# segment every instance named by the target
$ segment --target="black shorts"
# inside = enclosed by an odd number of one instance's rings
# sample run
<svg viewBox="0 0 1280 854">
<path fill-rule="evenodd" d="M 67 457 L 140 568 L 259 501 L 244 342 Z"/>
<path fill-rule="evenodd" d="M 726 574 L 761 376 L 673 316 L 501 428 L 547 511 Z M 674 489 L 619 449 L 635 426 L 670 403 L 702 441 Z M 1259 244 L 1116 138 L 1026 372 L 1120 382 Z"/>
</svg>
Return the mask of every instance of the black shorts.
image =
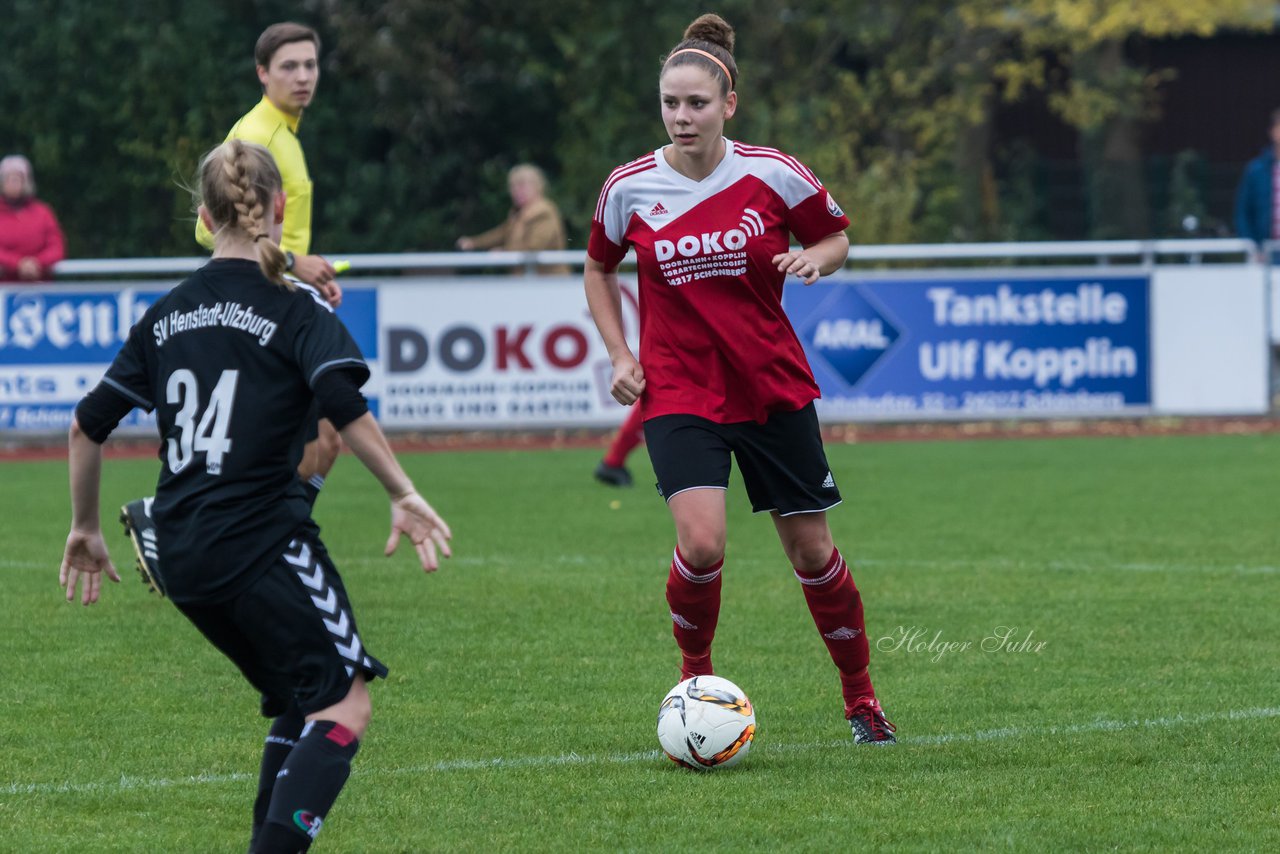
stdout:
<svg viewBox="0 0 1280 854">
<path fill-rule="evenodd" d="M 230 600 L 212 605 L 178 604 L 180 611 L 221 651 L 236 664 L 250 683 L 262 694 L 262 715 L 275 718 L 294 704 L 304 716 L 336 704 L 346 696 L 357 672 L 369 679 L 387 676 L 387 668 L 363 648 L 343 583 L 320 540 L 307 536 L 293 540 L 277 562 L 248 588 Z"/>
<path fill-rule="evenodd" d="M 765 423 L 747 422 L 721 424 L 693 415 L 664 415 L 645 421 L 645 439 L 657 479 L 658 492 L 667 500 L 682 491 L 698 488 L 727 488 L 731 466 L 730 453 L 736 458 L 754 513 L 776 511 L 781 515 L 826 511 L 842 500 L 825 455 L 814 405 L 810 403 L 798 411 L 773 413 Z"/>
</svg>

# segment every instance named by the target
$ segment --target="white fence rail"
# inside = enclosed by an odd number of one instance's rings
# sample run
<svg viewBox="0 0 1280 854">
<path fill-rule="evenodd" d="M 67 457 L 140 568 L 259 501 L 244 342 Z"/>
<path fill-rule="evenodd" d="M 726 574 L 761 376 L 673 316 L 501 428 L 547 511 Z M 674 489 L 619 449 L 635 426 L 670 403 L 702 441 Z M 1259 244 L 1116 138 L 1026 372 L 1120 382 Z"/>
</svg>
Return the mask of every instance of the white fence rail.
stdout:
<svg viewBox="0 0 1280 854">
<path fill-rule="evenodd" d="M 1123 262 L 1148 266 L 1158 263 L 1199 263 L 1206 260 L 1248 262 L 1254 258 L 1255 248 L 1251 241 L 1240 239 L 1173 239 L 1165 240 L 1138 240 L 964 244 L 915 244 L 851 246 L 848 265 L 855 268 L 871 263 L 906 261 L 934 262 L 983 260 L 1020 263 L 1067 260 L 1105 265 Z M 564 264 L 580 268 L 585 262 L 585 251 L 536 252 L 422 252 L 343 255 L 337 252 L 328 257 L 349 259 L 353 273 L 405 271 L 470 271 L 500 268 L 523 268 L 532 274 L 539 265 Z M 113 259 L 70 259 L 56 265 L 55 274 L 59 279 L 113 276 L 184 276 L 204 263 L 207 256 L 165 258 Z M 629 255 L 624 265 L 632 264 L 633 257 Z"/>
<path fill-rule="evenodd" d="M 788 283 L 783 302 L 823 393 L 818 412 L 825 421 L 1267 414 L 1272 409 L 1271 353 L 1280 329 L 1280 308 L 1272 298 L 1272 269 L 1248 240 L 1181 240 L 855 246 L 845 269 L 811 289 Z M 534 275 L 541 264 L 583 265 L 584 252 L 352 254 L 341 316 L 370 360 L 373 375 L 365 390 L 385 426 L 396 431 L 607 426 L 624 416 L 607 392 L 611 368 L 585 308 L 580 275 Z M 64 432 L 77 399 L 97 382 L 135 321 L 177 281 L 204 263 L 205 257 L 76 260 L 59 263 L 56 283 L 0 288 L 0 435 Z M 634 347 L 638 325 L 634 272 L 623 267 L 625 322 Z M 144 433 L 155 427 L 137 412 L 125 426 Z"/>
</svg>

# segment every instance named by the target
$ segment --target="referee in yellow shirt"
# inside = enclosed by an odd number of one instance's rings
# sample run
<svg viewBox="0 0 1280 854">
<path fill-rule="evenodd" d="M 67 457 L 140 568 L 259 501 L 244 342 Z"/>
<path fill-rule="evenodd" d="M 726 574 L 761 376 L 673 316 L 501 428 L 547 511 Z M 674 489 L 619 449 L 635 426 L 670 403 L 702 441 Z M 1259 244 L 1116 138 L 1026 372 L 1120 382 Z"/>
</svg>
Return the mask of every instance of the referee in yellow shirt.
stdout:
<svg viewBox="0 0 1280 854">
<path fill-rule="evenodd" d="M 303 109 L 311 103 L 318 83 L 320 38 L 312 28 L 288 22 L 271 25 L 261 34 L 255 46 L 256 73 L 263 88 L 263 99 L 233 126 L 226 139 L 237 138 L 261 144 L 270 151 L 282 176 L 285 204 L 281 248 L 285 250 L 288 275 L 317 289 L 332 307 L 340 305 L 342 293 L 333 267 L 323 256 L 309 254 L 311 232 L 312 184 L 296 133 Z M 150 514 L 151 498 L 135 500 L 122 508 L 121 519 L 138 555 L 138 567 L 151 587 L 163 595 L 164 587 L 156 549 L 155 523 Z M 313 504 L 341 448 L 341 439 L 329 420 L 316 418 L 309 433 L 298 472 Z M 195 233 L 198 243 L 212 250 L 214 243 L 213 234 L 198 219 Z"/>
<path fill-rule="evenodd" d="M 309 254 L 311 233 L 312 186 L 301 145 L 296 135 L 302 113 L 314 97 L 320 73 L 318 62 L 320 39 L 314 29 L 295 23 L 279 23 L 266 28 L 255 45 L 256 72 L 264 93 L 260 102 L 233 126 L 227 136 L 261 144 L 271 152 L 282 175 L 286 200 L 281 248 L 285 250 L 289 274 L 319 289 L 335 308 L 342 298 L 332 265 L 321 256 Z M 195 239 L 208 249 L 213 249 L 213 236 L 197 219 Z"/>
</svg>

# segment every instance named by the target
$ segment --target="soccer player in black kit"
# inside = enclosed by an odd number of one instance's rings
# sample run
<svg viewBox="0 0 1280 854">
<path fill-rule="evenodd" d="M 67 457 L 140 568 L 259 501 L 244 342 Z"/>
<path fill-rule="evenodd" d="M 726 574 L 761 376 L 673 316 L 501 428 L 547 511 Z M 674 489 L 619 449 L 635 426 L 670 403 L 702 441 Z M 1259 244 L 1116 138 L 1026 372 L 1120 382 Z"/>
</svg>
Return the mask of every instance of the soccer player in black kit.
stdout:
<svg viewBox="0 0 1280 854">
<path fill-rule="evenodd" d="M 250 845 L 253 852 L 294 852 L 307 850 L 343 786 L 372 711 L 367 682 L 388 670 L 364 648 L 340 577 L 320 540 L 297 469 L 313 397 L 356 455 L 386 489 L 391 502 L 390 555 L 402 534 L 413 542 L 424 571 L 438 568 L 438 552 L 449 557 L 449 527 L 419 494 L 394 457 L 358 389 L 370 375 L 362 356 L 343 324 L 312 295 L 284 278 L 285 258 L 278 245 L 284 206 L 281 177 L 268 150 L 233 138 L 208 153 L 200 167 L 201 217 L 217 236 L 213 259 L 145 312 L 99 385 L 79 403 L 68 439 L 73 518 L 59 575 L 68 600 L 98 601 L 103 573 L 118 582 L 99 527 L 101 444 L 132 407 L 157 410 L 161 467 L 153 509 L 168 598 L 263 693 L 262 713 L 273 719 L 264 749 Z"/>
</svg>

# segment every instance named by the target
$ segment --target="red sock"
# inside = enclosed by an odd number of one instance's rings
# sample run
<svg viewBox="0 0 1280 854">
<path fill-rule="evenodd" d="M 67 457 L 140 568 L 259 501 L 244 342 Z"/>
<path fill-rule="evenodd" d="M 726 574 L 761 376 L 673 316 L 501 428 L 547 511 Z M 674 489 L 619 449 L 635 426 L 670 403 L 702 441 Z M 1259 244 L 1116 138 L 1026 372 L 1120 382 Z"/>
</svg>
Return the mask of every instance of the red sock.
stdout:
<svg viewBox="0 0 1280 854">
<path fill-rule="evenodd" d="M 713 675 L 710 650 L 718 619 L 720 604 L 722 559 L 709 567 L 700 569 L 691 567 L 676 548 L 666 587 L 666 594 L 673 623 L 673 633 L 682 654 L 682 680 L 699 675 Z"/>
<path fill-rule="evenodd" d="M 641 406 L 638 402 L 631 406 L 626 419 L 617 432 L 604 458 L 604 464 L 613 467 L 622 467 L 631 451 L 635 449 L 643 439 L 643 422 Z"/>
<path fill-rule="evenodd" d="M 875 700 L 875 695 L 868 672 L 869 650 L 860 595 L 838 549 L 834 549 L 828 563 L 813 576 L 795 569 L 796 577 L 801 581 L 806 601 L 815 623 L 840 674 L 846 717 L 852 712 L 860 699 Z"/>
</svg>

